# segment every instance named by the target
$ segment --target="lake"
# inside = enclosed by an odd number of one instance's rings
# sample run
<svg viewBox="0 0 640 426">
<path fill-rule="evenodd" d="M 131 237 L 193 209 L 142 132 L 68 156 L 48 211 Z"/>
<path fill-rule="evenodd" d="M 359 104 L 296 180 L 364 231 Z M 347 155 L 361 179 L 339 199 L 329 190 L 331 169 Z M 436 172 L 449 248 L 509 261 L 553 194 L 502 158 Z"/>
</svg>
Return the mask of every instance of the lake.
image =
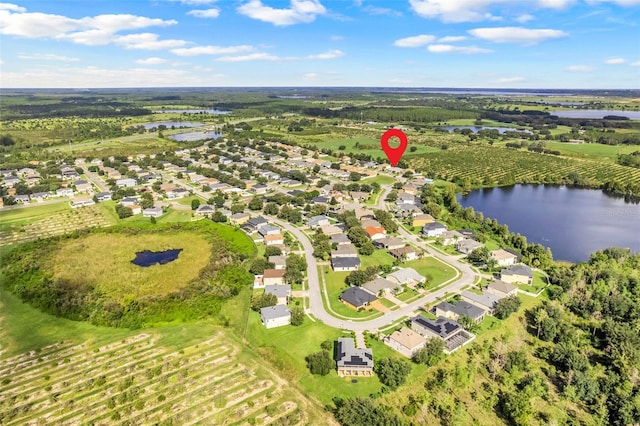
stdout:
<svg viewBox="0 0 640 426">
<path fill-rule="evenodd" d="M 640 111 L 631 111 L 609 110 L 588 110 L 586 109 L 582 110 L 578 109 L 576 110 L 569 110 L 551 111 L 550 114 L 563 118 L 595 119 L 601 119 L 606 116 L 610 115 L 617 116 L 626 117 L 632 120 L 640 120 Z"/>
<path fill-rule="evenodd" d="M 474 191 L 467 195 L 458 195 L 458 201 L 465 207 L 470 206 L 483 213 L 485 217 L 497 219 L 501 224 L 506 224 L 511 231 L 526 236 L 528 241 L 538 243 L 551 248 L 555 259 L 576 262 L 588 260 L 590 253 L 609 247 L 623 247 L 630 248 L 635 252 L 640 251 L 640 205 L 628 202 L 621 198 L 608 195 L 599 190 L 579 189 L 562 186 L 528 185 L 514 185 L 516 186 L 486 189 Z"/>
<path fill-rule="evenodd" d="M 201 114 L 215 114 L 213 115 L 230 114 L 231 111 L 220 110 L 214 109 L 164 109 L 162 110 L 156 110 L 151 112 L 156 113 L 178 113 Z"/>
<path fill-rule="evenodd" d="M 187 142 L 203 140 L 208 139 L 217 139 L 223 134 L 212 131 L 207 132 L 194 132 L 178 134 L 169 136 L 169 138 L 177 141 L 182 142 L 186 141 Z"/>
<path fill-rule="evenodd" d="M 519 130 L 515 128 L 501 127 L 475 126 L 444 126 L 439 129 L 444 129 L 450 132 L 455 130 L 470 129 L 473 133 L 477 133 L 482 130 L 498 130 L 499 133 L 502 134 L 508 131 L 515 131 L 525 133 L 531 133 L 531 131 L 525 129 Z"/>
<path fill-rule="evenodd" d="M 165 251 L 155 252 L 146 250 L 140 252 L 136 252 L 136 256 L 134 260 L 130 261 L 135 265 L 143 267 L 148 267 L 153 265 L 158 264 L 162 265 L 173 261 L 177 259 L 182 249 L 171 249 Z"/>
<path fill-rule="evenodd" d="M 154 128 L 158 128 L 159 126 L 164 125 L 167 129 L 171 129 L 172 127 L 176 128 L 195 127 L 201 127 L 205 125 L 204 123 L 190 122 L 163 121 L 159 122 L 156 122 L 141 124 L 147 130 Z"/>
</svg>

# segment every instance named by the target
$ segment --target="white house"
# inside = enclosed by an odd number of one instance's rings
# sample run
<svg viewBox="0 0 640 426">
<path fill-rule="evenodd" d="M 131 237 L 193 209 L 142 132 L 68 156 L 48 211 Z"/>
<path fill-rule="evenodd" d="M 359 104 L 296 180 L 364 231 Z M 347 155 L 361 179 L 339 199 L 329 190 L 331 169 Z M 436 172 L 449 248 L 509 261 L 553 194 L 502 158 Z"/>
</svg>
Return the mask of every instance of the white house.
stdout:
<svg viewBox="0 0 640 426">
<path fill-rule="evenodd" d="M 267 329 L 288 325 L 291 323 L 291 313 L 289 309 L 284 305 L 277 305 L 274 306 L 262 308 L 260 312 L 262 321 L 264 325 Z"/>
<path fill-rule="evenodd" d="M 120 188 L 125 187 L 132 187 L 136 185 L 137 185 L 137 181 L 135 179 L 131 178 L 122 178 L 116 180 L 116 186 Z"/>
</svg>

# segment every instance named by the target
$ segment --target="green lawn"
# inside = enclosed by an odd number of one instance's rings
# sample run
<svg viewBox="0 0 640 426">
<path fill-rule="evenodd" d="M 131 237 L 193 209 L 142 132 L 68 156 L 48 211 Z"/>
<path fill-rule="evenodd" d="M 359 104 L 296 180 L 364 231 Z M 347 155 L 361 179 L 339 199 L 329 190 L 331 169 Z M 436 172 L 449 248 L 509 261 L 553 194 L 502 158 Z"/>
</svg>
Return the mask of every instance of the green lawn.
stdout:
<svg viewBox="0 0 640 426">
<path fill-rule="evenodd" d="M 309 138 L 308 142 L 320 149 L 325 148 L 331 149 L 339 153 L 340 152 L 347 154 L 352 153 L 365 154 L 370 155 L 375 158 L 384 156 L 380 146 L 380 139 L 375 139 L 371 137 L 362 136 L 347 138 L 333 134 L 334 135 L 315 135 Z M 414 152 L 407 150 L 406 154 L 413 155 L 418 155 L 438 151 L 438 149 L 428 146 L 415 144 L 411 145 L 411 137 L 409 137 L 409 147 L 414 146 L 418 149 Z M 341 145 L 346 148 L 342 151 L 338 150 Z"/>
<path fill-rule="evenodd" d="M 384 175 L 377 175 L 377 176 L 363 180 L 363 182 L 370 184 L 374 183 L 374 182 L 379 184 L 382 185 L 390 185 L 396 182 L 396 179 L 390 176 Z"/>
<path fill-rule="evenodd" d="M 388 254 L 387 250 L 383 249 L 376 250 L 369 256 L 360 255 L 361 264 L 361 268 L 364 269 L 368 267 L 373 266 L 392 265 L 394 260 L 392 256 Z"/>
<path fill-rule="evenodd" d="M 433 288 L 456 276 L 456 270 L 437 259 L 433 257 L 426 257 L 424 258 L 407 262 L 401 266 L 410 267 L 414 269 L 423 276 L 427 277 L 431 277 L 428 284 L 428 288 Z"/>
<path fill-rule="evenodd" d="M 61 198 L 59 203 L 40 205 L 32 205 L 32 206 L 0 211 L 0 229 L 6 229 L 43 219 L 60 212 L 66 212 L 71 210 L 71 208 L 67 198 Z"/>
<path fill-rule="evenodd" d="M 516 284 L 519 289 L 532 293 L 536 293 L 543 289 L 547 284 L 547 279 L 542 273 L 538 271 L 533 271 L 533 281 L 531 285 L 525 284 Z"/>
<path fill-rule="evenodd" d="M 385 298 L 380 298 L 379 300 L 382 305 L 388 308 L 392 308 L 396 306 L 395 303 L 394 303 L 389 300 Z"/>
<path fill-rule="evenodd" d="M 562 155 L 579 158 L 602 160 L 611 162 L 615 162 L 618 154 L 628 154 L 639 149 L 637 146 L 627 145 L 609 145 L 593 143 L 574 144 L 548 141 L 546 144 L 546 148 L 560 151 Z M 579 135 L 576 139 L 580 139 Z"/>
<path fill-rule="evenodd" d="M 326 289 L 331 308 L 338 314 L 350 318 L 363 320 L 366 319 L 371 319 L 382 315 L 382 313 L 375 311 L 368 311 L 364 310 L 359 312 L 343 304 L 339 299 L 339 295 L 348 287 L 344 282 L 345 277 L 350 273 L 348 272 L 335 272 L 328 266 L 319 266 L 319 274 L 324 277 L 326 285 Z"/>
<path fill-rule="evenodd" d="M 404 302 L 406 302 L 418 297 L 422 295 L 421 294 L 415 290 L 410 288 L 405 287 L 404 286 L 405 290 L 397 295 L 396 294 L 396 298 Z"/>
</svg>

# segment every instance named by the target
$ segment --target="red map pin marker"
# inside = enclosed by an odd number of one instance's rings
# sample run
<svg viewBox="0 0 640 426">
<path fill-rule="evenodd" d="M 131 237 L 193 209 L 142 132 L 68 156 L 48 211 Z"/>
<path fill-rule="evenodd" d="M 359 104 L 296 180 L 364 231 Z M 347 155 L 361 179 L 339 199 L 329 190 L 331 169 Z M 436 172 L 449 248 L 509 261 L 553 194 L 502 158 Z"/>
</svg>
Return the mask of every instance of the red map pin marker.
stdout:
<svg viewBox="0 0 640 426">
<path fill-rule="evenodd" d="M 402 131 L 398 129 L 389 129 L 382 135 L 381 140 L 381 144 L 382 148 L 390 162 L 393 167 L 397 166 L 408 145 L 408 140 L 406 134 Z M 392 137 L 396 137 L 400 140 L 400 144 L 397 148 L 393 148 L 389 146 L 389 139 Z"/>
</svg>

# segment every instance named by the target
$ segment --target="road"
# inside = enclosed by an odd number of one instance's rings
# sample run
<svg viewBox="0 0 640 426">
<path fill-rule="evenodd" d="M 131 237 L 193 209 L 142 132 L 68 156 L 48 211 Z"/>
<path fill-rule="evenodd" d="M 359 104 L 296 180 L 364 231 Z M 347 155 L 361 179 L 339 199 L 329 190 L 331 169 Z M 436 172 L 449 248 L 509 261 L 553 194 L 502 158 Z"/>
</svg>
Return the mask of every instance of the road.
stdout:
<svg viewBox="0 0 640 426">
<path fill-rule="evenodd" d="M 110 191 L 109 187 L 94 173 L 88 170 L 89 169 L 85 166 L 81 166 L 87 179 L 89 180 L 95 185 L 99 188 L 100 192 L 106 192 Z"/>
</svg>

